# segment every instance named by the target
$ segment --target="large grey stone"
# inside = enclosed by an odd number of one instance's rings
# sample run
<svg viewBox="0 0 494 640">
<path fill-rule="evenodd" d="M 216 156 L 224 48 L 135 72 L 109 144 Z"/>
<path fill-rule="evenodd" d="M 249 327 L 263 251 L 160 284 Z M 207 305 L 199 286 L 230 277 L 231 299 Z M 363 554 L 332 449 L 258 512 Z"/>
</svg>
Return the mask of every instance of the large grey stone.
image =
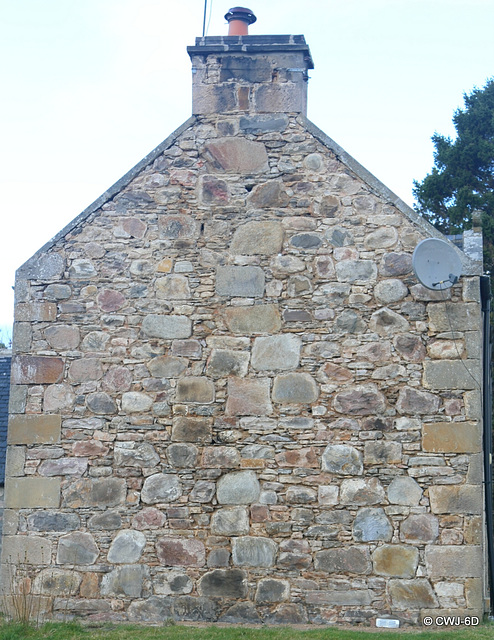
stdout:
<svg viewBox="0 0 494 640">
<path fill-rule="evenodd" d="M 342 481 L 340 491 L 340 504 L 357 505 L 361 506 L 382 503 L 385 497 L 385 493 L 381 484 L 377 478 L 353 478 Z"/>
<path fill-rule="evenodd" d="M 353 447 L 348 445 L 328 445 L 324 451 L 322 457 L 322 470 L 337 474 L 348 475 L 361 475 L 363 472 L 363 465 L 361 453 Z"/>
<path fill-rule="evenodd" d="M 400 538 L 402 541 L 421 544 L 434 542 L 439 535 L 439 525 L 438 518 L 434 515 L 423 513 L 425 514 L 412 514 L 402 521 L 400 527 Z"/>
<path fill-rule="evenodd" d="M 390 484 L 387 491 L 388 499 L 391 504 L 395 504 L 407 506 L 415 506 L 419 504 L 423 491 L 418 483 L 414 479 L 407 476 L 396 476 Z"/>
<path fill-rule="evenodd" d="M 52 568 L 40 570 L 34 581 L 32 589 L 34 594 L 38 594 L 50 596 L 66 596 L 69 594 L 76 594 L 82 580 L 82 574 L 70 570 L 58 569 Z"/>
<path fill-rule="evenodd" d="M 177 315 L 166 315 L 150 314 L 144 317 L 142 324 L 142 330 L 146 336 L 151 337 L 167 339 L 182 339 L 190 337 L 192 332 L 192 324 L 190 319 L 185 316 Z"/>
<path fill-rule="evenodd" d="M 52 460 L 49 459 L 42 461 L 38 468 L 39 475 L 51 477 L 52 476 L 81 476 L 86 472 L 88 464 L 87 458 L 82 458 L 65 457 Z"/>
<path fill-rule="evenodd" d="M 142 597 L 144 579 L 148 576 L 148 568 L 143 565 L 123 565 L 104 575 L 101 582 L 101 592 L 102 596 L 139 598 Z"/>
<path fill-rule="evenodd" d="M 86 398 L 86 405 L 92 412 L 98 415 L 110 415 L 117 412 L 117 407 L 112 397 L 108 394 L 104 392 L 95 392 L 87 395 Z"/>
<path fill-rule="evenodd" d="M 179 468 L 194 468 L 199 454 L 198 448 L 194 444 L 178 443 L 170 445 L 167 449 L 166 453 L 169 463 L 173 466 Z"/>
<path fill-rule="evenodd" d="M 157 465 L 160 461 L 160 457 L 152 445 L 146 442 L 137 443 L 133 442 L 126 442 L 122 443 L 116 443 L 114 451 L 114 463 L 118 466 L 125 466 L 151 468 Z"/>
<path fill-rule="evenodd" d="M 418 389 L 411 387 L 405 387 L 400 390 L 396 406 L 399 412 L 413 415 L 436 414 L 439 408 L 440 402 L 440 398 L 434 394 Z"/>
<path fill-rule="evenodd" d="M 380 227 L 380 228 L 366 235 L 364 241 L 364 246 L 368 249 L 374 249 L 389 248 L 395 245 L 398 239 L 398 231 L 393 227 Z"/>
<path fill-rule="evenodd" d="M 171 440 L 176 442 L 210 443 L 212 439 L 212 427 L 211 420 L 207 418 L 201 418 L 182 416 L 183 417 L 178 417 L 173 420 L 172 433 Z"/>
<path fill-rule="evenodd" d="M 163 564 L 169 566 L 183 566 L 202 567 L 205 563 L 205 548 L 203 542 L 195 538 L 184 538 L 162 537 L 156 543 L 156 549 L 158 560 Z"/>
<path fill-rule="evenodd" d="M 353 533 L 354 539 L 360 542 L 379 541 L 390 541 L 393 534 L 393 528 L 391 523 L 385 514 L 383 508 L 372 508 L 363 508 L 359 510 L 355 519 L 353 527 Z"/>
<path fill-rule="evenodd" d="M 436 332 L 463 331 L 470 331 L 474 327 L 480 327 L 480 312 L 479 305 L 475 303 L 447 303 L 440 302 L 428 305 L 427 309 L 429 317 L 430 329 Z"/>
<path fill-rule="evenodd" d="M 187 594 L 191 592 L 193 588 L 193 583 L 190 577 L 185 573 L 183 569 L 171 569 L 155 574 L 153 581 L 153 586 L 154 590 L 157 595 L 170 595 Z"/>
<path fill-rule="evenodd" d="M 322 237 L 315 233 L 301 233 L 293 236 L 290 240 L 290 244 L 295 247 L 301 249 L 316 249 L 320 247 L 323 241 Z"/>
<path fill-rule="evenodd" d="M 302 342 L 300 338 L 292 334 L 283 334 L 279 335 L 264 337 L 259 337 L 255 339 L 252 355 L 252 365 L 255 370 L 280 370 L 294 369 L 298 367 Z"/>
<path fill-rule="evenodd" d="M 149 361 L 146 365 L 152 376 L 160 378 L 175 378 L 181 375 L 187 367 L 188 361 L 185 359 L 179 357 L 169 356 L 158 356 Z"/>
<path fill-rule="evenodd" d="M 57 564 L 69 564 L 73 565 L 84 564 L 89 565 L 94 564 L 99 555 L 99 550 L 91 534 L 80 532 L 73 532 L 61 537 L 59 540 L 56 560 Z"/>
<path fill-rule="evenodd" d="M 157 278 L 155 285 L 156 297 L 168 300 L 184 300 L 189 298 L 191 294 L 187 276 L 185 276 L 178 274 L 170 274 L 162 278 Z"/>
<path fill-rule="evenodd" d="M 46 280 L 56 279 L 63 274 L 65 266 L 65 261 L 62 255 L 58 253 L 42 253 L 35 258 L 31 258 L 22 268 L 22 276 L 27 279 Z"/>
<path fill-rule="evenodd" d="M 247 537 L 242 537 L 234 538 L 232 542 L 232 553 L 233 563 L 238 566 L 263 567 L 272 567 L 274 564 L 277 550 L 277 546 L 276 542 L 268 538 L 260 537 Z"/>
<path fill-rule="evenodd" d="M 261 624 L 262 621 L 253 603 L 249 602 L 238 602 L 231 607 L 217 620 L 221 623 L 234 624 Z"/>
<path fill-rule="evenodd" d="M 207 367 L 207 374 L 214 378 L 218 378 L 227 377 L 231 375 L 236 376 L 243 377 L 247 374 L 250 355 L 247 351 L 238 351 L 227 349 L 213 349 Z"/>
<path fill-rule="evenodd" d="M 347 389 L 338 393 L 334 396 L 334 407 L 337 412 L 347 415 L 379 415 L 385 410 L 386 402 L 384 395 L 378 389 L 374 384 L 367 384 Z"/>
<path fill-rule="evenodd" d="M 171 214 L 169 215 L 158 215 L 158 221 L 159 233 L 161 238 L 172 240 L 194 239 L 200 235 L 200 226 L 192 216 L 181 214 Z"/>
<path fill-rule="evenodd" d="M 272 411 L 272 406 L 270 400 L 270 379 L 266 378 L 246 379 L 232 377 L 228 378 L 227 399 L 225 411 L 226 415 L 232 416 L 258 416 L 269 415 Z"/>
<path fill-rule="evenodd" d="M 335 266 L 337 278 L 340 282 L 355 283 L 366 283 L 377 279 L 377 265 L 372 260 L 340 260 Z"/>
<path fill-rule="evenodd" d="M 215 569 L 207 573 L 202 576 L 197 585 L 198 593 L 202 596 L 230 598 L 245 598 L 248 592 L 247 575 L 245 571 L 238 569 Z"/>
<path fill-rule="evenodd" d="M 245 307 L 228 307 L 224 310 L 225 320 L 228 327 L 234 334 L 249 335 L 263 333 L 273 333 L 278 331 L 281 327 L 281 319 L 277 305 L 272 304 L 264 304 Z"/>
<path fill-rule="evenodd" d="M 374 287 L 374 296 L 379 303 L 386 305 L 397 302 L 405 298 L 408 293 L 408 290 L 405 284 L 400 279 L 388 279 L 380 282 Z"/>
<path fill-rule="evenodd" d="M 128 610 L 128 616 L 131 621 L 136 622 L 163 624 L 163 621 L 172 618 L 173 614 L 172 606 L 173 604 L 173 598 L 165 596 L 152 596 L 144 600 L 133 600 L 130 604 Z"/>
<path fill-rule="evenodd" d="M 409 580 L 393 579 L 389 581 L 389 592 L 393 607 L 398 610 L 403 610 L 408 612 L 425 608 L 435 608 L 439 605 L 437 599 L 428 580 L 424 578 L 418 578 Z"/>
<path fill-rule="evenodd" d="M 53 511 L 36 511 L 28 516 L 27 521 L 28 529 L 34 531 L 52 531 L 61 532 L 74 530 L 80 528 L 80 519 L 78 515 L 74 513 L 64 513 Z"/>
<path fill-rule="evenodd" d="M 364 461 L 366 465 L 377 465 L 382 466 L 394 464 L 399 464 L 402 460 L 402 445 L 397 442 L 380 440 L 376 441 L 366 442 L 364 446 Z"/>
<path fill-rule="evenodd" d="M 315 490 L 309 487 L 303 486 L 291 486 L 286 490 L 285 500 L 287 504 L 307 504 L 312 503 L 317 501 L 317 495 Z"/>
<path fill-rule="evenodd" d="M 249 504 L 257 502 L 260 495 L 260 485 L 254 471 L 239 471 L 226 474 L 220 478 L 217 484 L 217 499 L 220 504 L 236 505 Z"/>
<path fill-rule="evenodd" d="M 105 510 L 104 512 L 96 514 L 89 519 L 88 523 L 88 527 L 92 529 L 109 531 L 119 529 L 122 525 L 122 519 L 118 512 L 116 511 Z"/>
<path fill-rule="evenodd" d="M 360 574 L 366 574 L 370 573 L 371 567 L 369 548 L 353 546 L 354 547 L 339 547 L 317 552 L 315 556 L 315 567 L 316 571 L 322 571 L 328 573 L 347 574 L 345 573 Z"/>
<path fill-rule="evenodd" d="M 215 621 L 217 617 L 217 604 L 209 598 L 201 596 L 192 596 L 185 595 L 176 597 L 173 607 L 174 617 L 180 620 L 186 621 L 199 622 Z"/>
<path fill-rule="evenodd" d="M 245 507 L 232 507 L 230 508 L 223 508 L 216 511 L 213 515 L 211 521 L 211 533 L 215 535 L 225 536 L 242 535 L 248 534 L 250 526 L 248 513 Z"/>
<path fill-rule="evenodd" d="M 381 336 L 386 337 L 398 333 L 402 333 L 409 330 L 410 326 L 407 320 L 401 315 L 385 307 L 373 313 L 370 322 L 370 328 Z"/>
<path fill-rule="evenodd" d="M 273 221 L 252 221 L 239 227 L 234 235 L 230 250 L 233 254 L 254 255 L 273 255 L 278 253 L 281 249 L 283 241 L 283 229 L 280 223 Z"/>
<path fill-rule="evenodd" d="M 116 506 L 124 502 L 127 488 L 125 478 L 112 478 L 92 479 L 82 479 L 71 484 L 65 491 L 63 506 L 74 508 L 87 507 L 107 508 Z"/>
<path fill-rule="evenodd" d="M 264 272 L 260 267 L 250 266 L 220 266 L 217 268 L 216 281 L 216 290 L 218 294 L 222 296 L 245 297 L 260 297 L 264 294 L 265 280 Z"/>
<path fill-rule="evenodd" d="M 161 502 L 172 502 L 178 499 L 182 494 L 182 487 L 180 482 L 178 476 L 171 474 L 165 474 L 159 473 L 147 477 L 144 483 L 141 493 L 141 500 L 147 504 L 153 504 Z"/>
<path fill-rule="evenodd" d="M 121 531 L 117 534 L 110 547 L 108 554 L 108 562 L 119 564 L 128 564 L 138 562 L 141 556 L 146 543 L 146 537 L 142 532 L 126 529 Z"/>
<path fill-rule="evenodd" d="M 206 377 L 198 376 L 187 376 L 179 379 L 176 389 L 176 400 L 179 402 L 205 404 L 213 402 L 215 397 L 214 383 Z"/>
<path fill-rule="evenodd" d="M 274 381 L 272 396 L 274 402 L 279 403 L 287 403 L 291 404 L 306 403 L 308 404 L 316 401 L 319 395 L 319 390 L 317 384 L 310 374 L 306 373 L 291 373 L 277 376 Z"/>
<path fill-rule="evenodd" d="M 121 407 L 123 412 L 128 413 L 147 413 L 153 404 L 153 398 L 145 393 L 134 391 L 123 393 Z"/>
<path fill-rule="evenodd" d="M 283 580 L 268 578 L 259 580 L 255 596 L 255 600 L 257 603 L 262 605 L 276 603 L 289 600 L 290 596 L 290 584 L 288 580 Z"/>
</svg>

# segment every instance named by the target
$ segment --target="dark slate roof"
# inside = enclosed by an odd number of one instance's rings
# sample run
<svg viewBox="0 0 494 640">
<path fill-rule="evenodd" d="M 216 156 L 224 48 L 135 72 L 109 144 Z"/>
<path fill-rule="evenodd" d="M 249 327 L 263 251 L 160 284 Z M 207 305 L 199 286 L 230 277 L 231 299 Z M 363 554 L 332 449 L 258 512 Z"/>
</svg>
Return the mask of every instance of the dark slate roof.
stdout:
<svg viewBox="0 0 494 640">
<path fill-rule="evenodd" d="M 4 484 L 5 470 L 5 464 L 7 440 L 8 412 L 10 384 L 11 357 L 10 355 L 8 356 L 0 356 L 0 484 Z"/>
</svg>

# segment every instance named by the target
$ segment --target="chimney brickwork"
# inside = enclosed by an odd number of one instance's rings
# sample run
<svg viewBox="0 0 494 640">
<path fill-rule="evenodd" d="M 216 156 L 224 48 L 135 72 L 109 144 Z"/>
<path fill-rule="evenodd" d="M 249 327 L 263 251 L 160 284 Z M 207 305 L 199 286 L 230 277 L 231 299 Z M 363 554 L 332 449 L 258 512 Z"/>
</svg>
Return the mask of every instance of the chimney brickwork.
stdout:
<svg viewBox="0 0 494 640">
<path fill-rule="evenodd" d="M 233 36 L 196 38 L 196 45 L 187 49 L 192 61 L 193 79 L 193 87 L 192 110 L 194 115 L 223 114 L 243 112 L 262 113 L 288 112 L 306 114 L 307 108 L 307 96 L 308 70 L 314 68 L 309 49 L 302 35 L 275 35 L 273 36 Z"/>
</svg>

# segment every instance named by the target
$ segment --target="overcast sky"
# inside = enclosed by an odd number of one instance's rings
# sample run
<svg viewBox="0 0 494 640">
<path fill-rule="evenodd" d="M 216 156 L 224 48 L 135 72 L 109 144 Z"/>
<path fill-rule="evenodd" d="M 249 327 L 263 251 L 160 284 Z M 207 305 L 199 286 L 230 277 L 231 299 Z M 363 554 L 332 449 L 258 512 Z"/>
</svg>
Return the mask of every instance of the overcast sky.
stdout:
<svg viewBox="0 0 494 640">
<path fill-rule="evenodd" d="M 202 34 L 204 0 L 0 0 L 0 79 L 1 87 L 0 116 L 1 164 L 0 327 L 12 324 L 14 271 L 38 249 L 191 115 L 191 72 L 186 47 Z M 494 74 L 494 1 L 485 0 L 248 0 L 247 5 L 259 19 L 249 30 L 252 35 L 279 33 L 305 34 L 316 66 L 310 78 L 308 117 L 408 204 L 413 205 L 413 179 L 422 179 L 433 166 L 432 133 L 455 135 L 451 121 L 454 110 L 463 104 L 462 94 L 482 85 Z M 224 15 L 235 2 L 208 0 L 208 36 L 228 33 Z"/>
</svg>

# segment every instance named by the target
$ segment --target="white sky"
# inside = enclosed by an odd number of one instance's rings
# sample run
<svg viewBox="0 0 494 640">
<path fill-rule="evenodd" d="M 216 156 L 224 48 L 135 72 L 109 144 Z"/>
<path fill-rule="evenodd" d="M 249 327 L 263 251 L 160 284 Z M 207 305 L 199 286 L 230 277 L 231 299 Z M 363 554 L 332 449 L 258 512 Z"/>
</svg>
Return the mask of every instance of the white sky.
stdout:
<svg viewBox="0 0 494 640">
<path fill-rule="evenodd" d="M 12 322 L 14 272 L 20 265 L 191 115 L 191 70 L 186 49 L 202 31 L 204 0 L 0 0 L 0 145 L 0 239 L 0 328 Z M 279 33 L 305 34 L 315 65 L 309 85 L 309 118 L 407 203 L 413 206 L 412 179 L 422 179 L 433 165 L 431 135 L 435 132 L 453 136 L 452 112 L 463 103 L 462 94 L 482 85 L 494 74 L 494 2 L 487 0 L 245 0 L 259 20 L 249 28 L 252 35 Z M 208 35 L 227 34 L 224 15 L 235 2 L 213 0 Z"/>
</svg>

